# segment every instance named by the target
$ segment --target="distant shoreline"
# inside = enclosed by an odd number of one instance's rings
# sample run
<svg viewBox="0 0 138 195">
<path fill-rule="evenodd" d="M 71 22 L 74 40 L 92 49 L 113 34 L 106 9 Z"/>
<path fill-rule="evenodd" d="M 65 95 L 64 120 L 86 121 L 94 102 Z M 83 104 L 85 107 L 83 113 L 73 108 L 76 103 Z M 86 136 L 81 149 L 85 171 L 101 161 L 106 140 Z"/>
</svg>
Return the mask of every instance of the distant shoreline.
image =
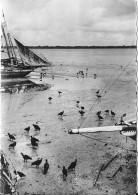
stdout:
<svg viewBox="0 0 138 195">
<path fill-rule="evenodd" d="M 132 49 L 136 49 L 137 47 L 134 45 L 130 45 L 132 46 L 27 46 L 28 48 L 33 49 L 128 49 L 128 48 Z M 7 47 L 1 47 L 1 49 L 5 48 Z M 17 48 L 15 45 L 14 48 Z"/>
<path fill-rule="evenodd" d="M 29 46 L 29 48 L 34 49 L 121 49 L 132 48 L 136 48 L 136 46 L 134 45 L 130 46 Z"/>
</svg>

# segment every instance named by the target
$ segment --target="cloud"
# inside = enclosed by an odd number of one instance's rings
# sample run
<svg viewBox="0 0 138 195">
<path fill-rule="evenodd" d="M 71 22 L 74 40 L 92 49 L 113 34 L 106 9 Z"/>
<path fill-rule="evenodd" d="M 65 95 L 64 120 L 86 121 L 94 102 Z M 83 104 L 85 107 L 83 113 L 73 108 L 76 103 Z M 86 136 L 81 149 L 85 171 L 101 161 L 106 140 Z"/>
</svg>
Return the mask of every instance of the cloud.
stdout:
<svg viewBox="0 0 138 195">
<path fill-rule="evenodd" d="M 89 45 L 93 44 L 98 45 L 98 44 L 103 45 L 113 45 L 116 38 L 116 44 L 130 44 L 135 38 L 135 1 L 133 0 L 91 0 L 11 0 L 3 0 L 3 8 L 6 18 L 9 30 L 18 37 L 22 40 L 23 39 L 31 45 Z M 130 35 L 128 39 L 128 34 Z"/>
</svg>

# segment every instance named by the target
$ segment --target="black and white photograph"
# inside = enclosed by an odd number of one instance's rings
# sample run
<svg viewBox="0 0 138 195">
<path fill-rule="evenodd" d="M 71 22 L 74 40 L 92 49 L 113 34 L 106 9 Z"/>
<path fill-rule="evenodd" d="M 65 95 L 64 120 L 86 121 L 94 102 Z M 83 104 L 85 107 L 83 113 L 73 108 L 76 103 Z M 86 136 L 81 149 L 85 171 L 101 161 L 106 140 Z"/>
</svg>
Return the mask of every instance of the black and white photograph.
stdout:
<svg viewBox="0 0 138 195">
<path fill-rule="evenodd" d="M 0 113 L 1 162 L 0 195 L 134 195 L 138 192 L 137 177 L 137 17 L 137 0 L 1 0 L 1 60 Z"/>
</svg>

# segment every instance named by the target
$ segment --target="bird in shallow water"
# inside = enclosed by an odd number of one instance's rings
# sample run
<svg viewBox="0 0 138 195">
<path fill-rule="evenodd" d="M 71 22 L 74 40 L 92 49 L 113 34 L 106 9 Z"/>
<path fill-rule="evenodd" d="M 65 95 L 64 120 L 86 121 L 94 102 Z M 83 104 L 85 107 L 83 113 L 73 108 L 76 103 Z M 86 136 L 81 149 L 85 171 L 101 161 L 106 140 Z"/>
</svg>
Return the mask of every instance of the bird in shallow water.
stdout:
<svg viewBox="0 0 138 195">
<path fill-rule="evenodd" d="M 19 175 L 20 178 L 26 177 L 27 176 L 23 173 L 19 171 L 14 170 L 15 175 Z"/>
<path fill-rule="evenodd" d="M 30 126 L 26 127 L 24 130 L 27 132 L 29 132 L 30 128 Z"/>
<path fill-rule="evenodd" d="M 68 171 L 75 170 L 76 165 L 77 163 L 77 159 L 73 162 L 72 162 L 68 168 Z"/>
<path fill-rule="evenodd" d="M 85 112 L 86 111 L 80 110 L 79 112 L 81 116 L 83 116 Z"/>
<path fill-rule="evenodd" d="M 49 164 L 47 159 L 44 161 L 46 161 L 44 165 L 44 172 L 42 173 L 47 174 L 47 172 L 49 168 Z"/>
<path fill-rule="evenodd" d="M 31 146 L 32 144 L 33 148 L 37 148 L 38 147 L 38 143 L 37 143 L 31 139 Z"/>
<path fill-rule="evenodd" d="M 29 156 L 22 153 L 21 154 L 24 160 L 24 164 L 26 162 L 27 164 L 27 160 L 31 160 L 33 159 Z"/>
<path fill-rule="evenodd" d="M 102 114 L 101 113 L 101 111 L 99 111 L 95 114 L 98 115 Z"/>
<path fill-rule="evenodd" d="M 105 110 L 105 113 L 108 114 L 109 114 L 109 110 Z"/>
<path fill-rule="evenodd" d="M 84 106 L 81 106 L 81 109 L 84 110 L 85 109 Z"/>
<path fill-rule="evenodd" d="M 8 133 L 9 137 L 9 138 L 11 141 L 15 140 L 15 138 L 12 134 Z"/>
<path fill-rule="evenodd" d="M 62 170 L 63 176 L 63 180 L 66 180 L 67 174 L 67 170 L 64 165 Z"/>
<path fill-rule="evenodd" d="M 41 160 L 39 157 L 36 161 L 32 162 L 31 166 L 36 165 L 36 168 L 39 168 L 39 164 L 40 165 L 42 161 L 42 157 Z"/>
<path fill-rule="evenodd" d="M 49 99 L 49 103 L 50 101 L 51 103 L 52 97 L 47 98 Z"/>
<path fill-rule="evenodd" d="M 96 96 L 99 98 L 103 97 L 102 96 L 98 94 Z"/>
<path fill-rule="evenodd" d="M 98 115 L 98 119 L 101 120 L 105 119 L 101 116 L 99 115 Z"/>
<path fill-rule="evenodd" d="M 32 136 L 30 136 L 32 141 L 34 142 L 38 142 L 40 141 L 36 138 Z"/>
<path fill-rule="evenodd" d="M 111 109 L 111 115 L 114 116 L 115 116 L 115 111 L 114 113 Z"/>
<path fill-rule="evenodd" d="M 58 91 L 59 95 L 60 96 L 62 92 L 60 91 Z"/>
<path fill-rule="evenodd" d="M 63 111 L 59 113 L 58 112 L 58 116 L 62 117 L 64 113 L 64 111 Z"/>
<path fill-rule="evenodd" d="M 36 130 L 40 131 L 40 127 L 38 125 L 34 124 L 33 125 L 35 129 Z"/>
<path fill-rule="evenodd" d="M 14 149 L 15 145 L 16 147 L 16 142 L 13 142 L 13 143 L 9 145 L 9 147 Z"/>
</svg>

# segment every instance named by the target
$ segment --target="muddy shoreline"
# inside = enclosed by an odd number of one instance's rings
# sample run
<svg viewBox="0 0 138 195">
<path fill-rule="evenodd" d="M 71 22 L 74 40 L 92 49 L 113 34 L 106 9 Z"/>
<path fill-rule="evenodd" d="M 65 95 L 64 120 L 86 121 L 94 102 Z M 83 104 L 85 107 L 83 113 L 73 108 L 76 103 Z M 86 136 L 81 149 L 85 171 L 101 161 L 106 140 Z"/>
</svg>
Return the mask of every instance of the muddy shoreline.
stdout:
<svg viewBox="0 0 138 195">
<path fill-rule="evenodd" d="M 106 96 L 95 105 L 90 113 L 89 111 L 96 99 L 95 92 L 98 88 L 102 88 L 109 79 L 110 73 L 103 75 L 102 71 L 95 80 L 93 77 L 93 69 L 89 68 L 88 76 L 89 84 L 87 78 L 81 81 L 82 89 L 73 87 L 68 83 L 69 88 L 65 89 L 61 84 L 61 88 L 55 86 L 43 91 L 35 91 L 19 94 L 2 94 L 1 98 L 2 104 L 2 134 L 1 145 L 2 149 L 10 159 L 17 170 L 23 172 L 26 176 L 26 178 L 19 180 L 16 185 L 17 190 L 20 195 L 35 194 L 55 195 L 76 194 L 82 195 L 86 194 L 95 195 L 103 194 L 114 195 L 128 195 L 136 193 L 136 153 L 133 151 L 136 150 L 136 142 L 119 134 L 119 132 L 86 134 L 86 137 L 81 135 L 72 135 L 68 134 L 68 129 L 77 127 L 81 124 L 84 127 L 113 125 L 119 118 L 122 113 L 126 113 L 131 114 L 135 113 L 135 94 L 133 86 L 133 81 L 131 77 L 125 76 L 120 79 L 106 95 Z M 47 72 L 52 75 L 56 72 L 63 75 L 67 74 L 76 77 L 76 73 L 81 69 L 74 69 L 74 67 L 59 65 L 48 69 Z M 63 181 L 62 172 L 63 164 L 66 168 L 77 158 L 77 164 L 75 172 L 69 172 L 66 181 Z M 99 170 L 102 164 L 106 164 L 116 153 L 117 156 L 101 174 L 95 186 L 93 186 Z M 9 149 L 8 146 L 11 143 L 8 139 L 8 132 L 15 135 L 17 143 L 15 149 Z M 33 149 L 30 143 L 30 137 L 31 135 L 36 137 L 39 140 L 38 149 Z M 80 105 L 85 107 L 85 114 L 82 118 L 79 113 L 79 108 L 75 105 L 78 98 L 80 101 Z M 30 164 L 38 158 L 43 158 L 42 162 L 38 170 Z M 30 155 L 33 159 L 26 164 L 24 164 L 21 152 Z M 43 174 L 44 159 L 48 159 L 50 167 L 46 175 Z M 99 123 L 96 117 L 96 111 L 101 110 L 104 117 L 104 121 Z M 110 115 L 105 115 L 103 111 L 107 109 L 116 111 L 116 115 L 113 119 Z M 37 122 L 41 129 L 40 132 L 35 131 L 32 125 Z M 110 178 L 121 165 L 123 171 L 119 171 L 114 178 Z M 31 128 L 28 134 L 23 130 L 29 125 Z M 64 110 L 64 114 L 63 118 L 58 117 L 58 113 Z M 88 86 L 93 82 L 92 88 L 83 88 L 83 84 Z M 46 82 L 46 74 L 41 82 Z M 58 90 L 63 91 L 60 97 L 58 93 Z M 52 100 L 49 104 L 48 97 L 52 97 Z M 71 82 L 71 78 L 65 82 Z M 13 173 L 13 166 L 11 166 L 12 171 Z"/>
</svg>

